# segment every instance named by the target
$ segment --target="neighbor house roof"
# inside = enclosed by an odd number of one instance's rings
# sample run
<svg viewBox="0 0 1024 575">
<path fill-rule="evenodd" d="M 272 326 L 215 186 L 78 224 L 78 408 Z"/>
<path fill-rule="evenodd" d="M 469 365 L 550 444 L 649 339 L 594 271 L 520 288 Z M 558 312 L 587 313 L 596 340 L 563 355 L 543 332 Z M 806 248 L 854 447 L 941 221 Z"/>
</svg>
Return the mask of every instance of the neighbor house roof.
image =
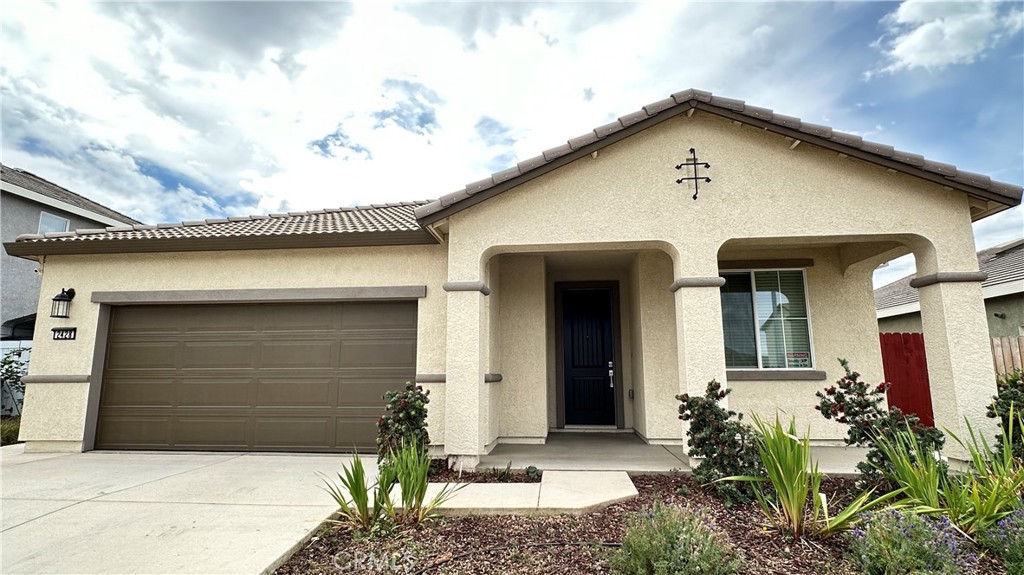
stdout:
<svg viewBox="0 0 1024 575">
<path fill-rule="evenodd" d="M 987 274 L 987 279 L 982 282 L 983 296 L 987 298 L 1024 292 L 1024 239 L 1020 239 L 978 252 L 979 271 Z M 874 290 L 874 293 L 878 317 L 887 317 L 920 311 L 918 289 L 911 287 L 910 282 L 917 276 L 913 274 Z"/>
<path fill-rule="evenodd" d="M 15 242 L 4 245 L 10 255 L 29 255 L 83 252 L 83 243 L 100 248 L 94 251 L 138 252 L 167 251 L 199 251 L 221 249 L 250 249 L 292 247 L 315 247 L 416 244 L 436 243 L 435 238 L 418 224 L 413 213 L 415 207 L 426 202 L 405 202 L 281 214 L 259 215 L 190 221 L 172 224 L 140 225 L 19 236 Z"/>
<path fill-rule="evenodd" d="M 138 221 L 125 215 L 27 171 L 0 164 L 0 181 L 7 183 L 51 199 L 124 224 L 141 224 Z"/>
<path fill-rule="evenodd" d="M 416 209 L 416 215 L 421 223 L 428 224 L 444 218 L 602 148 L 679 114 L 700 110 L 833 150 L 962 191 L 979 198 L 1010 206 L 1020 204 L 1022 187 L 1012 184 L 994 181 L 989 176 L 960 170 L 953 165 L 929 160 L 920 155 L 897 150 L 890 146 L 864 140 L 859 136 L 834 130 L 830 127 L 804 122 L 798 118 L 779 114 L 769 109 L 748 105 L 743 101 L 717 96 L 701 90 L 689 89 L 677 93 L 568 141 L 564 144 L 476 182 Z"/>
</svg>

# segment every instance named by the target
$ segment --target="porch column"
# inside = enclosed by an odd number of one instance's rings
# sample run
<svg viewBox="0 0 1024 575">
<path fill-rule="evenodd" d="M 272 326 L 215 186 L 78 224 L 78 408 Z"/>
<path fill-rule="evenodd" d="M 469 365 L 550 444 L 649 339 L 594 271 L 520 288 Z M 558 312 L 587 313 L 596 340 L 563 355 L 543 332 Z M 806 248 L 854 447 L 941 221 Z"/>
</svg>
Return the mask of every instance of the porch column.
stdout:
<svg viewBox="0 0 1024 575">
<path fill-rule="evenodd" d="M 984 273 L 972 271 L 968 272 L 940 272 L 919 276 L 911 282 L 911 287 L 918 287 L 932 404 L 936 427 L 952 431 L 963 439 L 968 436 L 964 422 L 965 418 L 991 442 L 997 430 L 997 421 L 986 417 L 986 407 L 996 392 L 989 334 L 980 282 L 986 278 Z M 945 450 L 948 456 L 963 459 L 968 453 L 949 437 Z"/>
<path fill-rule="evenodd" d="M 484 447 L 484 384 L 486 337 L 485 327 L 487 310 L 486 299 L 491 290 L 482 282 L 448 282 L 442 287 L 447 293 L 447 332 L 446 391 L 445 450 L 450 465 L 472 470 L 478 463 Z"/>
<path fill-rule="evenodd" d="M 717 262 L 714 267 L 715 275 L 680 277 L 675 280 L 670 288 L 675 293 L 676 327 L 677 332 L 680 392 L 695 396 L 704 394 L 708 382 L 713 379 L 726 386 L 726 372 L 720 289 L 725 280 L 717 275 Z M 684 443 L 689 423 L 680 421 L 683 425 Z M 727 399 L 719 403 L 727 407 Z"/>
</svg>

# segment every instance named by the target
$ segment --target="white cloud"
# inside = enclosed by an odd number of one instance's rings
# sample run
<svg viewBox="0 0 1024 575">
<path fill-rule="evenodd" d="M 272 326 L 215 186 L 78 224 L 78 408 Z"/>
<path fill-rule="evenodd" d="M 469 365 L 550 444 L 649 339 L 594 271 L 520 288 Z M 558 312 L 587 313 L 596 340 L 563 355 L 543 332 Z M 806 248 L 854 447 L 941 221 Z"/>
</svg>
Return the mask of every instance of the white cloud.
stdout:
<svg viewBox="0 0 1024 575">
<path fill-rule="evenodd" d="M 953 65 L 972 63 L 997 44 L 1019 33 L 1024 25 L 1024 13 L 1020 9 L 991 2 L 936 2 L 907 0 L 882 20 L 887 32 L 876 44 L 883 48 L 888 62 L 876 72 L 891 73 L 919 68 L 934 72 Z"/>
</svg>

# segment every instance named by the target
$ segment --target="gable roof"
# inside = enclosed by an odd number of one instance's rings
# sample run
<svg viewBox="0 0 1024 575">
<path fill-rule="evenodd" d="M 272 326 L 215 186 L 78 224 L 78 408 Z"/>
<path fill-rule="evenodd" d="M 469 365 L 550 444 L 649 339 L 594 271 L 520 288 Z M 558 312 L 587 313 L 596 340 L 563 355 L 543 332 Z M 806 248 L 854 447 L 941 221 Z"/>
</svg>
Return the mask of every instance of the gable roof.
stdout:
<svg viewBox="0 0 1024 575">
<path fill-rule="evenodd" d="M 0 164 L 0 180 L 46 197 L 116 221 L 131 225 L 142 223 L 127 216 L 27 171 Z"/>
<path fill-rule="evenodd" d="M 34 255 L 68 253 L 187 251 L 277 248 L 423 244 L 437 243 L 436 239 L 418 224 L 412 210 L 426 202 L 406 202 L 282 214 L 260 215 L 183 222 L 174 224 L 140 225 L 37 234 L 25 234 L 4 245 L 10 255 Z"/>
<path fill-rule="evenodd" d="M 995 297 L 1012 293 L 1024 292 L 1024 239 L 1020 239 L 984 250 L 978 252 L 979 270 L 989 276 L 982 282 L 983 294 L 989 292 L 985 297 Z M 917 274 L 912 274 L 874 290 L 876 309 L 881 317 L 886 317 L 919 311 L 919 294 L 917 289 L 910 286 L 910 282 L 915 278 Z"/>
<path fill-rule="evenodd" d="M 541 175 L 679 114 L 693 110 L 700 110 L 833 150 L 942 185 L 963 191 L 973 196 L 1011 206 L 1021 203 L 1022 187 L 992 180 L 986 175 L 962 171 L 952 165 L 929 160 L 920 155 L 897 150 L 890 146 L 867 141 L 856 135 L 835 131 L 831 127 L 803 122 L 799 118 L 777 114 L 773 110 L 747 105 L 744 101 L 716 96 L 709 92 L 689 88 L 646 106 L 615 121 L 568 140 L 566 144 L 544 151 L 541 155 L 525 160 L 416 209 L 416 217 L 423 224 L 433 223 Z"/>
</svg>

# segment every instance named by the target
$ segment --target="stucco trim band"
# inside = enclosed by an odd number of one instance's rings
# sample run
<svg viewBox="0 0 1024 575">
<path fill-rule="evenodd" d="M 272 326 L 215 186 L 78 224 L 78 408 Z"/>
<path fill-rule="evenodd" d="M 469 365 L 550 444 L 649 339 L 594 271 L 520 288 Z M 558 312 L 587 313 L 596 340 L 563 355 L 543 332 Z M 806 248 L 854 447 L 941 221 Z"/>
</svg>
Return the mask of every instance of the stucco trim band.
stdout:
<svg viewBox="0 0 1024 575">
<path fill-rule="evenodd" d="M 939 283 L 981 282 L 987 280 L 988 274 L 984 272 L 940 272 L 916 278 L 910 281 L 910 286 L 914 288 L 920 288 Z"/>
<path fill-rule="evenodd" d="M 727 381 L 770 381 L 823 380 L 827 379 L 827 375 L 825 371 L 817 370 L 792 370 L 750 369 L 748 370 L 726 370 L 726 377 Z"/>
<path fill-rule="evenodd" d="M 420 299 L 426 296 L 426 285 L 414 286 L 377 286 L 322 288 L 245 289 L 185 290 L 128 291 L 93 292 L 91 298 L 92 303 L 121 305 L 132 304 L 219 303 L 253 303 L 331 301 L 384 300 Z"/>
<path fill-rule="evenodd" d="M 501 382 L 503 378 L 501 374 L 488 373 L 484 375 L 484 383 L 497 383 Z"/>
<path fill-rule="evenodd" d="M 802 259 L 783 259 L 761 260 L 742 260 L 718 261 L 719 270 L 773 269 L 798 268 L 806 268 L 814 266 L 814 260 L 809 258 Z"/>
<path fill-rule="evenodd" d="M 56 384 L 69 383 L 90 383 L 90 374 L 74 374 L 72 375 L 29 375 L 22 378 L 22 382 L 26 384 L 47 384 L 52 383 Z"/>
<path fill-rule="evenodd" d="M 446 383 L 446 374 L 416 374 L 414 378 L 416 383 Z"/>
<path fill-rule="evenodd" d="M 692 277 L 688 278 L 677 278 L 669 287 L 669 291 L 673 293 L 684 287 L 720 287 L 724 285 L 726 281 L 723 277 Z"/>
<path fill-rule="evenodd" d="M 442 285 L 442 289 L 447 292 L 458 292 L 462 291 L 469 292 L 477 291 L 486 296 L 490 295 L 491 291 L 489 287 L 485 285 L 481 280 L 477 282 L 446 282 Z"/>
</svg>

